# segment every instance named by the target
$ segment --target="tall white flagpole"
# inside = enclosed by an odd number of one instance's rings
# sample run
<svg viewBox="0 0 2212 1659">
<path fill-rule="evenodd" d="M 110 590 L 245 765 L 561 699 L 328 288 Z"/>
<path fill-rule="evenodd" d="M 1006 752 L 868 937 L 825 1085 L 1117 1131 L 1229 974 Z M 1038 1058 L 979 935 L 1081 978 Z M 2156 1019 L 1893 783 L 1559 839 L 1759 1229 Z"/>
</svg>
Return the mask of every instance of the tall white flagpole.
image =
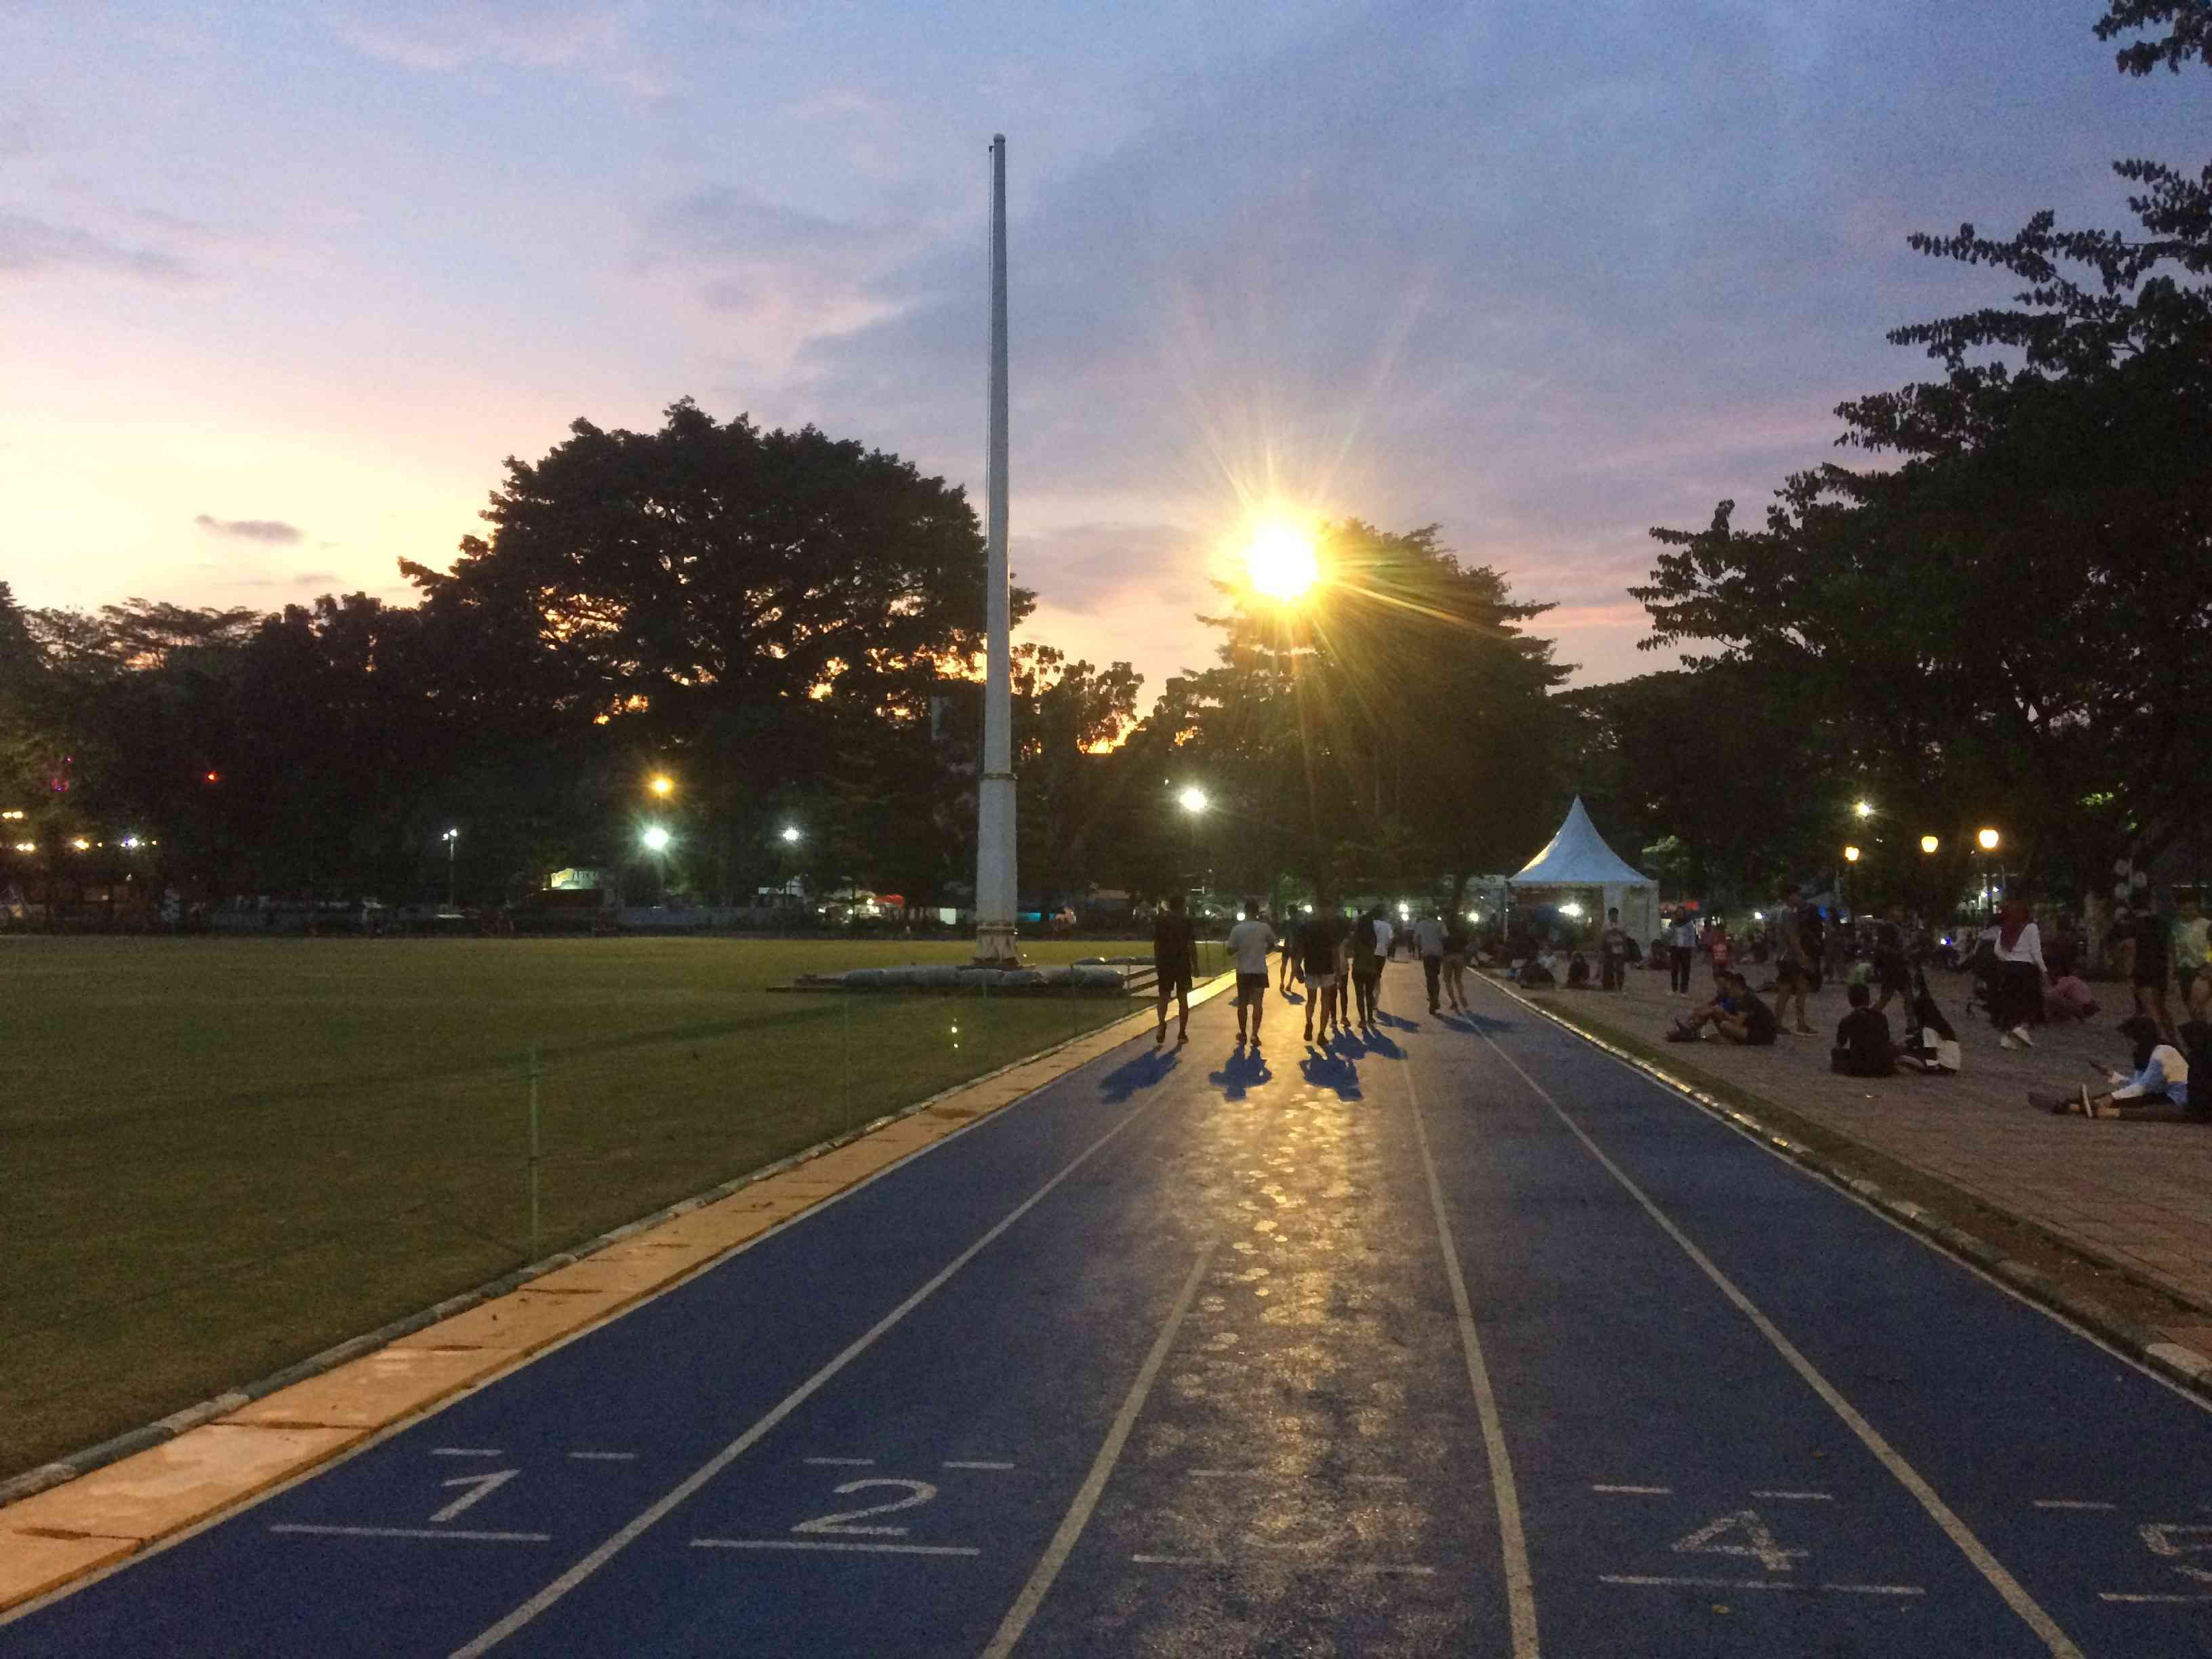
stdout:
<svg viewBox="0 0 2212 1659">
<path fill-rule="evenodd" d="M 1005 137 L 996 134 L 992 143 L 991 352 L 987 489 L 988 644 L 982 770 L 979 781 L 975 959 L 978 964 L 1012 965 L 1017 962 L 1016 785 L 1012 753 L 1007 494 L 1009 440 L 1007 268 L 1006 238 Z"/>
</svg>

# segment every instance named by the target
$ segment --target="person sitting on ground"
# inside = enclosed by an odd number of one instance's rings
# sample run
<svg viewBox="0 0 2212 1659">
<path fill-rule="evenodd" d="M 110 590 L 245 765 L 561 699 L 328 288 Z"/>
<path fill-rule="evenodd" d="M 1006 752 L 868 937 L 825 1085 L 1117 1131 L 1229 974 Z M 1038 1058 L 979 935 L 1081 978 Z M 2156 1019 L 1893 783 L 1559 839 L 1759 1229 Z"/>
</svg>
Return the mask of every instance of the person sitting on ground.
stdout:
<svg viewBox="0 0 2212 1659">
<path fill-rule="evenodd" d="M 2030 1094 L 2031 1103 L 2044 1105 L 2054 1115 L 2079 1115 L 2093 1118 L 2121 1116 L 2124 1110 L 2168 1103 L 2189 1109 L 2189 1063 L 2179 1049 L 2165 1041 L 2155 1018 L 2138 1013 L 2121 1021 L 2117 1030 L 2134 1044 L 2132 1074 L 2111 1068 L 2105 1072 L 2110 1088 L 2094 1094 L 2088 1085 L 2081 1085 L 2071 1094 L 2047 1101 Z"/>
<path fill-rule="evenodd" d="M 1893 1076 L 1896 1070 L 1896 1056 L 1886 1017 L 1872 1006 L 1869 988 L 1861 983 L 1848 987 L 1846 995 L 1850 1009 L 1839 1024 L 1832 1053 L 1832 1071 L 1843 1075 L 1869 1078 Z"/>
<path fill-rule="evenodd" d="M 2045 992 L 2045 1012 L 2047 1023 L 2085 1022 L 2098 1013 L 2099 1006 L 2089 987 L 2078 975 L 2067 971 L 2060 975 Z"/>
<path fill-rule="evenodd" d="M 1552 957 L 1547 953 L 1531 957 L 1519 965 L 1516 982 L 1524 988 L 1551 988 L 1558 987 L 1558 981 L 1553 970 Z"/>
<path fill-rule="evenodd" d="M 1701 1041 L 1703 1028 L 1708 1025 L 1721 1038 L 1741 1046 L 1772 1046 L 1779 1031 L 1779 1022 L 1772 1010 L 1753 993 L 1743 975 L 1731 969 L 1722 975 L 1717 998 L 1686 1018 L 1677 1020 L 1668 1035 L 1670 1041 Z"/>
<path fill-rule="evenodd" d="M 1579 950 L 1571 952 L 1568 966 L 1566 984 L 1569 988 L 1589 988 L 1589 964 Z"/>
</svg>

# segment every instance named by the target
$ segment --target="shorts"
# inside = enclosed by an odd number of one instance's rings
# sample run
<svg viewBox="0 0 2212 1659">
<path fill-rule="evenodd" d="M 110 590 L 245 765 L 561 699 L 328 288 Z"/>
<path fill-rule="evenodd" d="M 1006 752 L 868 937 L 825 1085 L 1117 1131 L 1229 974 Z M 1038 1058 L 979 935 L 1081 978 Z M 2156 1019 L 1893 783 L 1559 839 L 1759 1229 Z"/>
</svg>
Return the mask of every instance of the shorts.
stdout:
<svg viewBox="0 0 2212 1659">
<path fill-rule="evenodd" d="M 1237 999 L 1239 1006 L 1262 1000 L 1270 982 L 1270 975 L 1267 972 L 1247 973 L 1240 971 L 1237 977 Z"/>
<path fill-rule="evenodd" d="M 1193 979 L 1191 971 L 1188 966 L 1178 969 L 1157 968 L 1157 994 L 1163 997 L 1178 994 L 1188 995 L 1192 988 Z"/>
<path fill-rule="evenodd" d="M 1318 992 L 1334 988 L 1337 976 L 1334 972 L 1320 972 L 1309 969 L 1306 977 L 1306 983 L 1310 989 Z"/>
<path fill-rule="evenodd" d="M 2142 960 L 2142 953 L 2139 951 L 2137 963 L 2133 975 L 2133 984 L 2139 988 L 2154 989 L 2161 993 L 2167 991 L 2170 983 L 2171 959 L 2162 952 L 2153 955 L 2148 963 Z"/>
<path fill-rule="evenodd" d="M 1776 963 L 1778 988 L 1784 991 L 1797 989 L 1805 981 L 1805 973 L 1802 963 L 1795 958 L 1780 958 Z"/>
</svg>

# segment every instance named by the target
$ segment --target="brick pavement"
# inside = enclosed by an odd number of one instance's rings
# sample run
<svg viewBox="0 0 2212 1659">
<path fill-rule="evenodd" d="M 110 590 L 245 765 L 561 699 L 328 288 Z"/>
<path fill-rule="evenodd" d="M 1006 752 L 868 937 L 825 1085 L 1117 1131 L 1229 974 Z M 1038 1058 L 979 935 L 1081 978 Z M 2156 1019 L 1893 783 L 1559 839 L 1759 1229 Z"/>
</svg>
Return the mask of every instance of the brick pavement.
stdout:
<svg viewBox="0 0 2212 1659">
<path fill-rule="evenodd" d="M 2049 1094 L 2096 1079 L 2087 1060 L 2123 1066 L 2129 1054 L 2112 1026 L 2127 1011 L 2125 987 L 2096 987 L 2106 1010 L 2082 1028 L 2036 1028 L 2033 1050 L 2004 1051 L 1984 1019 L 1963 1018 L 1968 980 L 1937 970 L 1929 988 L 1960 1036 L 1963 1066 L 1956 1077 L 1842 1078 L 1827 1070 L 1832 1033 L 1846 1009 L 1843 987 L 1832 980 L 1810 1000 L 1817 1036 L 1784 1036 L 1772 1048 L 1746 1049 L 1714 1040 L 1677 1050 L 1688 1064 L 1951 1184 L 2205 1310 L 2207 1322 L 2191 1334 L 2210 1351 L 2212 1334 L 2212 1122 L 2059 1118 L 2027 1104 L 2029 1091 Z M 1664 974 L 1634 969 L 1624 993 L 1542 993 L 1541 1000 L 1571 1019 L 1583 1016 L 1657 1044 L 1674 1014 L 1710 995 L 1711 975 L 1700 962 L 1689 999 L 1671 996 Z M 1756 988 L 1771 975 L 1753 964 L 1746 969 Z M 1898 1032 L 1899 1006 L 1887 1011 Z"/>
</svg>

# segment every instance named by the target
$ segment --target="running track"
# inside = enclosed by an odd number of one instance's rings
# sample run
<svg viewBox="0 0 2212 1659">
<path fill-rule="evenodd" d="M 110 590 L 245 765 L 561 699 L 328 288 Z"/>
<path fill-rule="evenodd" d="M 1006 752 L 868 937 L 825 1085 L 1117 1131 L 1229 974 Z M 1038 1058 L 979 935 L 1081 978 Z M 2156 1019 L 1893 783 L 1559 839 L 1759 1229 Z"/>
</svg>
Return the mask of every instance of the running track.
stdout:
<svg viewBox="0 0 2212 1659">
<path fill-rule="evenodd" d="M 1421 1015 L 1417 973 L 1394 966 L 1385 994 L 1400 1015 L 1381 1040 L 1310 1054 L 1277 999 L 1265 1060 L 1232 1056 L 1226 998 L 1195 1013 L 1188 1049 L 1132 1043 L 768 1236 L 673 1290 L 222 1522 L 0 1625 L 0 1656 L 38 1655 L 2212 1655 L 2212 1413 L 1486 987 L 1465 1019 Z"/>
</svg>

